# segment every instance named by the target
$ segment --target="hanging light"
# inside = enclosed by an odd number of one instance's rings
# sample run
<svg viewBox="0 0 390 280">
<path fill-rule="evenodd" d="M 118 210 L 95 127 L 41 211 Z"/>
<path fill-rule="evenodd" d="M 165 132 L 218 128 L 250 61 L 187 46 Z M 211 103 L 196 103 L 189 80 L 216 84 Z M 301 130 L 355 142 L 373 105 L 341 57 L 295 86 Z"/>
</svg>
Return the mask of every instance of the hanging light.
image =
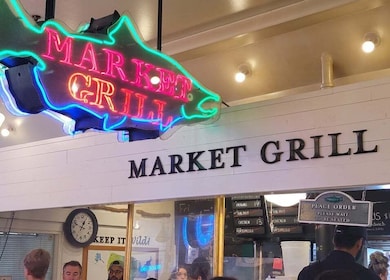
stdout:
<svg viewBox="0 0 390 280">
<path fill-rule="evenodd" d="M 374 32 L 369 32 L 364 35 L 362 47 L 363 52 L 368 53 L 370 53 L 374 51 L 376 47 L 378 47 L 380 43 L 380 38 L 378 34 Z"/>
</svg>

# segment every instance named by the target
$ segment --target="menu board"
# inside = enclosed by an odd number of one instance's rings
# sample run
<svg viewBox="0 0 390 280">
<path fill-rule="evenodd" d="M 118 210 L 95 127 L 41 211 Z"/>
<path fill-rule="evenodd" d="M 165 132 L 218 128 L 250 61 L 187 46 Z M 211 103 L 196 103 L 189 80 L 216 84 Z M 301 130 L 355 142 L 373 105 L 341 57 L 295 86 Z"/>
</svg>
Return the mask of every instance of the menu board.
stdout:
<svg viewBox="0 0 390 280">
<path fill-rule="evenodd" d="M 277 207 L 273 206 L 269 208 L 270 218 L 271 231 L 273 235 L 278 236 L 283 236 L 291 234 L 299 234 L 303 233 L 303 226 L 299 223 L 298 218 L 298 206 L 286 207 Z"/>
<path fill-rule="evenodd" d="M 234 221 L 235 228 L 235 232 L 236 236 L 243 237 L 258 239 L 265 237 L 266 231 L 266 221 L 264 197 L 259 195 L 245 195 L 241 196 L 233 196 L 231 199 Z"/>
<path fill-rule="evenodd" d="M 390 235 L 390 203 L 389 201 L 387 202 L 375 202 L 373 205 L 373 211 L 372 226 L 367 228 L 368 234 L 368 235 L 373 236 L 386 236 Z"/>
</svg>

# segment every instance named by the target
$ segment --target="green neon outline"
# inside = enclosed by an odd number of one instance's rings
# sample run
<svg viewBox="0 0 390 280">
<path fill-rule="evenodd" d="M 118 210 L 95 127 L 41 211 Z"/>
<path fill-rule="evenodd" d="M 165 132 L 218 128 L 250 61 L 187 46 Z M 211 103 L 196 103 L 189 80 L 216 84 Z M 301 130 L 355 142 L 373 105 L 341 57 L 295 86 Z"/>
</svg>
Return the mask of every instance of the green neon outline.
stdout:
<svg viewBox="0 0 390 280">
<path fill-rule="evenodd" d="M 146 45 L 139 35 L 131 19 L 127 14 L 121 15 L 120 19 L 113 26 L 109 28 L 108 36 L 109 40 L 99 39 L 91 37 L 86 34 L 79 35 L 72 33 L 65 27 L 59 23 L 51 20 L 46 21 L 40 26 L 35 25 L 22 9 L 18 0 L 7 0 L 12 4 L 11 7 L 26 27 L 37 34 L 43 34 L 46 27 L 53 26 L 65 36 L 78 40 L 89 41 L 101 45 L 105 45 L 114 46 L 117 40 L 113 36 L 124 26 L 126 26 L 135 42 L 139 46 L 145 51 L 150 54 L 161 58 L 169 62 L 180 71 L 189 79 L 192 81 L 193 87 L 199 88 L 206 96 L 199 101 L 196 107 L 200 113 L 196 114 L 196 112 L 188 113 L 185 104 L 181 105 L 180 111 L 185 119 L 191 120 L 196 118 L 203 119 L 209 119 L 219 113 L 219 106 L 209 109 L 202 108 L 203 104 L 209 101 L 216 103 L 221 103 L 221 97 L 217 94 L 209 90 L 203 86 L 183 67 L 175 60 L 169 56 L 164 54 L 157 50 L 153 49 Z M 0 56 L 4 53 L 8 53 L 12 55 L 30 56 L 38 61 L 38 68 L 43 71 L 46 69 L 46 64 L 36 53 L 29 51 L 23 51 L 17 52 L 9 50 L 0 52 Z M 171 124 L 167 126 L 171 128 Z M 202 113 L 206 115 L 201 115 Z"/>
</svg>

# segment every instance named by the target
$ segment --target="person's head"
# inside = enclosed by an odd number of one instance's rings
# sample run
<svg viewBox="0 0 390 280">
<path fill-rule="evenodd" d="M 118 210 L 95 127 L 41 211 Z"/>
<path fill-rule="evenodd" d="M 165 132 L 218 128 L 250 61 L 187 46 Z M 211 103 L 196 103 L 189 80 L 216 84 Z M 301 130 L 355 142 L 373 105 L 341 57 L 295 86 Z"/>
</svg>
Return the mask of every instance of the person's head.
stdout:
<svg viewBox="0 0 390 280">
<path fill-rule="evenodd" d="M 388 274 L 388 269 L 389 265 L 388 263 L 389 259 L 381 252 L 377 251 L 373 253 L 370 256 L 369 268 L 373 270 L 381 279 L 382 280 L 387 280 Z"/>
<path fill-rule="evenodd" d="M 192 263 L 190 269 L 190 278 L 196 280 L 207 280 L 209 276 L 211 267 L 207 259 L 203 257 L 197 257 Z"/>
<path fill-rule="evenodd" d="M 65 263 L 63 267 L 63 280 L 80 280 L 81 278 L 82 271 L 82 267 L 80 263 L 77 261 L 70 261 L 66 263 Z"/>
<path fill-rule="evenodd" d="M 236 278 L 223 276 L 217 276 L 219 277 L 214 277 L 209 280 L 237 280 Z"/>
<path fill-rule="evenodd" d="M 124 269 L 123 262 L 118 260 L 115 260 L 110 264 L 108 272 L 108 280 L 123 280 L 123 271 Z"/>
<path fill-rule="evenodd" d="M 171 275 L 171 280 L 186 280 L 188 279 L 188 275 L 187 268 L 183 265 L 179 265 L 177 270 L 174 270 Z"/>
<path fill-rule="evenodd" d="M 367 233 L 366 229 L 362 227 L 352 226 L 338 225 L 335 229 L 333 241 L 336 250 L 341 250 L 350 253 L 353 257 L 357 258 L 363 248 L 364 242 L 367 238 Z"/>
<path fill-rule="evenodd" d="M 26 279 L 44 279 L 48 270 L 50 263 L 50 254 L 46 250 L 40 249 L 34 249 L 25 256 L 24 261 L 24 274 Z"/>
</svg>

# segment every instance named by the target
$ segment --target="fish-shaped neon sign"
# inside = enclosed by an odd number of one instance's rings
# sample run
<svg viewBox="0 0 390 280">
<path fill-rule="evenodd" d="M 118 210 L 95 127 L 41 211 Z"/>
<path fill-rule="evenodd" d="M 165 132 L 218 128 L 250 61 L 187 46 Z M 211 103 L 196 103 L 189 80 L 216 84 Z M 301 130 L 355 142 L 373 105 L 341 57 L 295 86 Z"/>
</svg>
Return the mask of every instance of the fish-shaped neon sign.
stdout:
<svg viewBox="0 0 390 280">
<path fill-rule="evenodd" d="M 122 15 L 108 28 L 107 33 L 72 32 L 64 25 L 54 20 L 47 21 L 40 25 L 29 16 L 17 0 L 0 0 L 0 16 L 0 62 L 7 78 L 9 90 L 12 95 L 19 110 L 25 113 L 38 113 L 45 110 L 56 112 L 75 120 L 75 131 L 84 131 L 91 128 L 102 130 L 128 130 L 132 129 L 157 130 L 161 133 L 176 125 L 190 124 L 215 118 L 219 115 L 221 100 L 220 96 L 204 87 L 177 62 L 172 58 L 147 46 L 140 38 L 132 21 L 127 15 Z M 24 87 L 26 76 L 30 77 L 30 87 Z"/>
</svg>

